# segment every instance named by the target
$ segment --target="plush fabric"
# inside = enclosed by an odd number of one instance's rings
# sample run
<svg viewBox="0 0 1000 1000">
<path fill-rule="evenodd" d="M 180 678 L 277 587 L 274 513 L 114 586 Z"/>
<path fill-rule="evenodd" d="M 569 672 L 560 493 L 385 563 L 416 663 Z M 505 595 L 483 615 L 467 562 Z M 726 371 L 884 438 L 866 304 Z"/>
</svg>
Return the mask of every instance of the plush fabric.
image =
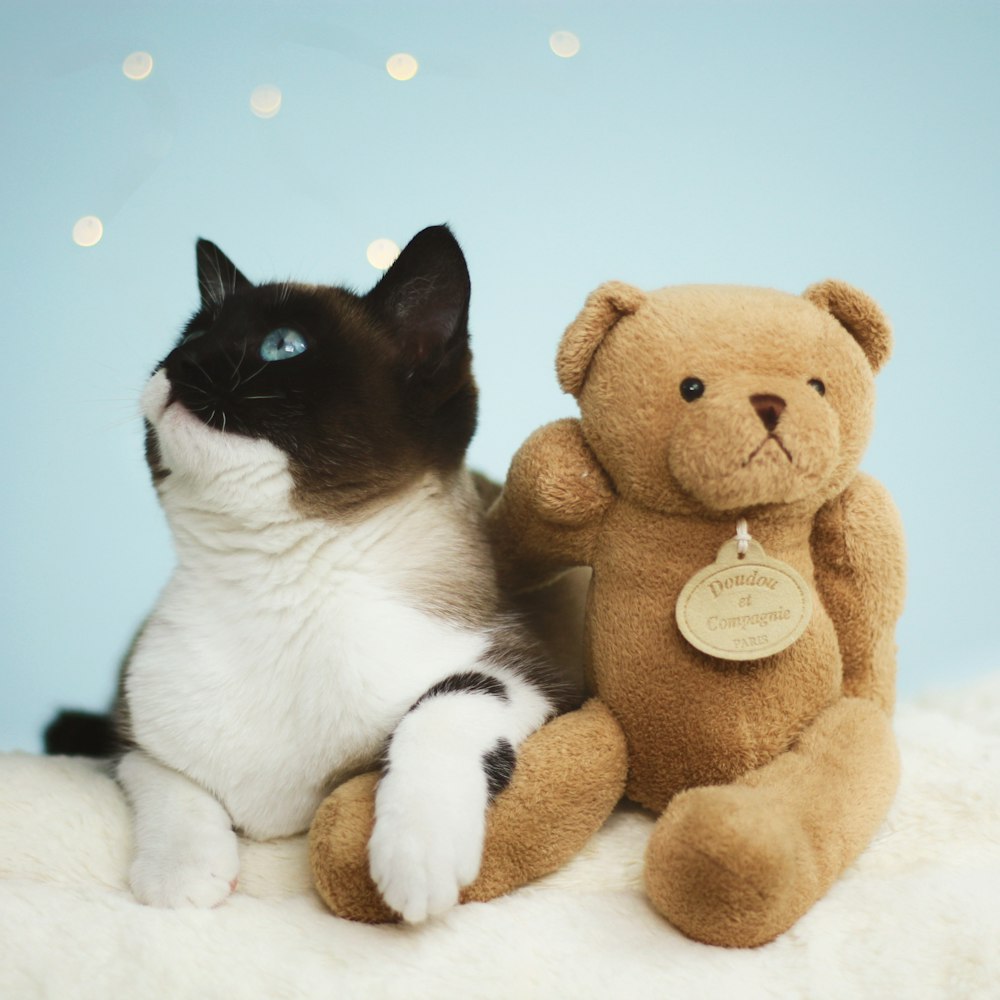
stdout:
<svg viewBox="0 0 1000 1000">
<path fill-rule="evenodd" d="M 215 911 L 161 911 L 139 905 L 125 883 L 131 840 L 126 807 L 117 786 L 96 765 L 82 760 L 10 754 L 0 756 L 0 992 L 4 1000 L 68 1000 L 328 998 L 598 998 L 641 996 L 684 998 L 880 998 L 988 1000 L 1000 986 L 1000 683 L 1000 672 L 972 686 L 899 708 L 894 722 L 903 761 L 900 791 L 873 843 L 792 930 L 758 949 L 735 951 L 698 944 L 684 937 L 652 909 L 642 889 L 642 862 L 654 817 L 636 807 L 620 807 L 580 856 L 555 874 L 490 903 L 468 903 L 426 926 L 364 925 L 332 917 L 312 888 L 305 837 L 263 844 L 242 843 L 243 874 L 238 892 Z"/>
</svg>

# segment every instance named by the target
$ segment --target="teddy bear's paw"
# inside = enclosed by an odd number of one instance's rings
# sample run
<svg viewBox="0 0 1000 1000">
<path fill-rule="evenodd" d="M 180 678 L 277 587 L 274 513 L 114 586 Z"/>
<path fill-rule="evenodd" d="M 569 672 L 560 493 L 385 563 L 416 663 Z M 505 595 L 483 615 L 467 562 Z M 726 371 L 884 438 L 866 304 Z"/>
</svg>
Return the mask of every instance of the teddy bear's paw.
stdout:
<svg viewBox="0 0 1000 1000">
<path fill-rule="evenodd" d="M 236 887 L 239 870 L 238 844 L 236 834 L 230 829 L 223 829 L 214 824 L 192 824 L 183 828 L 160 831 L 140 845 L 130 871 L 130 883 L 133 893 L 140 902 L 161 908 L 211 908 L 223 902 Z"/>
<path fill-rule="evenodd" d="M 487 792 L 483 770 L 476 764 L 470 768 L 458 768 L 446 776 L 406 774 L 406 769 L 393 767 L 382 778 L 376 791 L 374 828 L 369 845 L 370 873 L 385 902 L 408 922 L 416 923 L 446 911 L 458 902 L 459 892 L 476 878 L 482 858 Z"/>
<path fill-rule="evenodd" d="M 765 943 L 787 929 L 817 897 L 816 873 L 806 836 L 793 815 L 754 789 L 731 786 L 694 788 L 676 797 L 656 824 L 647 849 L 645 878 L 647 891 L 655 907 L 685 934 L 697 940 L 716 945 L 750 947 Z"/>
</svg>

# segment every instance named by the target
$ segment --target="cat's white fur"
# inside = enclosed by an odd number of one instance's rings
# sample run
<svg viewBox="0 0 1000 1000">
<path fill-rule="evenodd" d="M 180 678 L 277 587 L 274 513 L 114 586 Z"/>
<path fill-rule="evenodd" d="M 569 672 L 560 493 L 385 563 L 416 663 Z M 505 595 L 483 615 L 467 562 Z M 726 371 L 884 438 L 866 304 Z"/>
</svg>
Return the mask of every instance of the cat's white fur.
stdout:
<svg viewBox="0 0 1000 1000">
<path fill-rule="evenodd" d="M 478 871 L 488 795 L 481 757 L 503 738 L 515 746 L 544 720 L 551 707 L 543 694 L 512 671 L 485 659 L 491 636 L 423 610 L 406 587 L 418 579 L 421 559 L 447 560 L 462 544 L 457 492 L 428 477 L 395 502 L 355 524 L 305 517 L 292 503 L 293 482 L 284 453 L 269 443 L 214 431 L 169 397 L 169 385 L 162 369 L 152 377 L 142 397 L 143 413 L 155 428 L 164 465 L 172 470 L 159 489 L 175 542 L 178 563 L 137 644 L 125 680 L 132 734 L 138 747 L 124 756 L 117 771 L 135 812 L 136 853 L 130 883 L 140 900 L 158 906 L 212 906 L 226 898 L 239 874 L 234 828 L 260 840 L 305 830 L 319 802 L 337 782 L 375 765 L 390 736 L 388 772 L 379 785 L 370 855 L 372 875 L 388 903 L 413 922 L 451 906 Z M 436 681 L 473 669 L 503 679 L 510 699 L 466 692 L 438 695 L 407 711 Z"/>
</svg>

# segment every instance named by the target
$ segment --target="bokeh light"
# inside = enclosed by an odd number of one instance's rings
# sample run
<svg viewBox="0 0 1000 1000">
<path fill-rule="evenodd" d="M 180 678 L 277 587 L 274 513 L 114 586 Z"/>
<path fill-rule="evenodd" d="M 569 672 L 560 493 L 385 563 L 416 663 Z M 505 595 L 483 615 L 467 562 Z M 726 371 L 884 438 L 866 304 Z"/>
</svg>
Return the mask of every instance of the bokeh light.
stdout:
<svg viewBox="0 0 1000 1000">
<path fill-rule="evenodd" d="M 375 268 L 383 271 L 389 268 L 399 255 L 400 249 L 396 243 L 390 239 L 380 237 L 369 244 L 366 254 L 368 262 Z"/>
<path fill-rule="evenodd" d="M 82 217 L 75 222 L 72 231 L 73 242 L 82 247 L 92 247 L 102 240 L 103 232 L 103 224 L 98 217 L 90 215 Z"/>
<path fill-rule="evenodd" d="M 278 114 L 282 103 L 282 94 L 280 89 L 273 85 L 260 85 L 251 92 L 250 101 L 250 108 L 254 115 L 261 118 L 271 118 Z"/>
<path fill-rule="evenodd" d="M 562 58 L 570 58 L 576 55 L 580 50 L 580 41 L 577 35 L 568 31 L 556 31 L 549 37 L 549 44 L 553 53 Z"/>
<path fill-rule="evenodd" d="M 146 79 L 151 73 L 153 69 L 153 58 L 147 51 L 136 51 L 129 54 L 122 63 L 122 72 L 128 79 L 137 81 Z"/>
<path fill-rule="evenodd" d="M 387 72 L 394 80 L 405 81 L 412 79 L 417 73 L 419 65 L 415 57 L 407 53 L 398 53 L 390 56 L 386 63 Z"/>
</svg>

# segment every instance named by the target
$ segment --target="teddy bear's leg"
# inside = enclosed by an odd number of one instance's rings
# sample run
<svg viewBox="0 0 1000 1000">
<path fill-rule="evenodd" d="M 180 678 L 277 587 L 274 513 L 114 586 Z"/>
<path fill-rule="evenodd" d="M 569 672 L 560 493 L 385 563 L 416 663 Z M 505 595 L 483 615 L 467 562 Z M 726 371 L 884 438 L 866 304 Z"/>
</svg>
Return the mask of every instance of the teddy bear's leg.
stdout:
<svg viewBox="0 0 1000 1000">
<path fill-rule="evenodd" d="M 461 893 L 461 902 L 489 900 L 565 865 L 601 826 L 623 793 L 627 767 L 626 738 L 605 705 L 594 698 L 578 710 L 556 718 L 525 740 L 518 751 L 517 764 L 510 785 L 497 797 L 488 814 L 482 866 L 476 880 Z M 369 873 L 367 845 L 374 825 L 374 797 L 378 774 L 369 773 L 348 781 L 329 796 L 318 810 L 309 834 L 310 858 L 317 890 L 336 915 L 373 924 L 400 919 L 383 901 Z"/>
<path fill-rule="evenodd" d="M 710 944 L 747 947 L 766 943 L 789 927 L 819 899 L 849 863 L 866 847 L 886 815 L 898 782 L 898 754 L 888 716 L 868 700 L 851 698 L 835 703 L 818 718 L 791 750 L 730 785 L 693 788 L 674 798 L 653 830 L 646 856 L 646 886 L 652 902 L 673 924 L 690 937 Z"/>
</svg>

